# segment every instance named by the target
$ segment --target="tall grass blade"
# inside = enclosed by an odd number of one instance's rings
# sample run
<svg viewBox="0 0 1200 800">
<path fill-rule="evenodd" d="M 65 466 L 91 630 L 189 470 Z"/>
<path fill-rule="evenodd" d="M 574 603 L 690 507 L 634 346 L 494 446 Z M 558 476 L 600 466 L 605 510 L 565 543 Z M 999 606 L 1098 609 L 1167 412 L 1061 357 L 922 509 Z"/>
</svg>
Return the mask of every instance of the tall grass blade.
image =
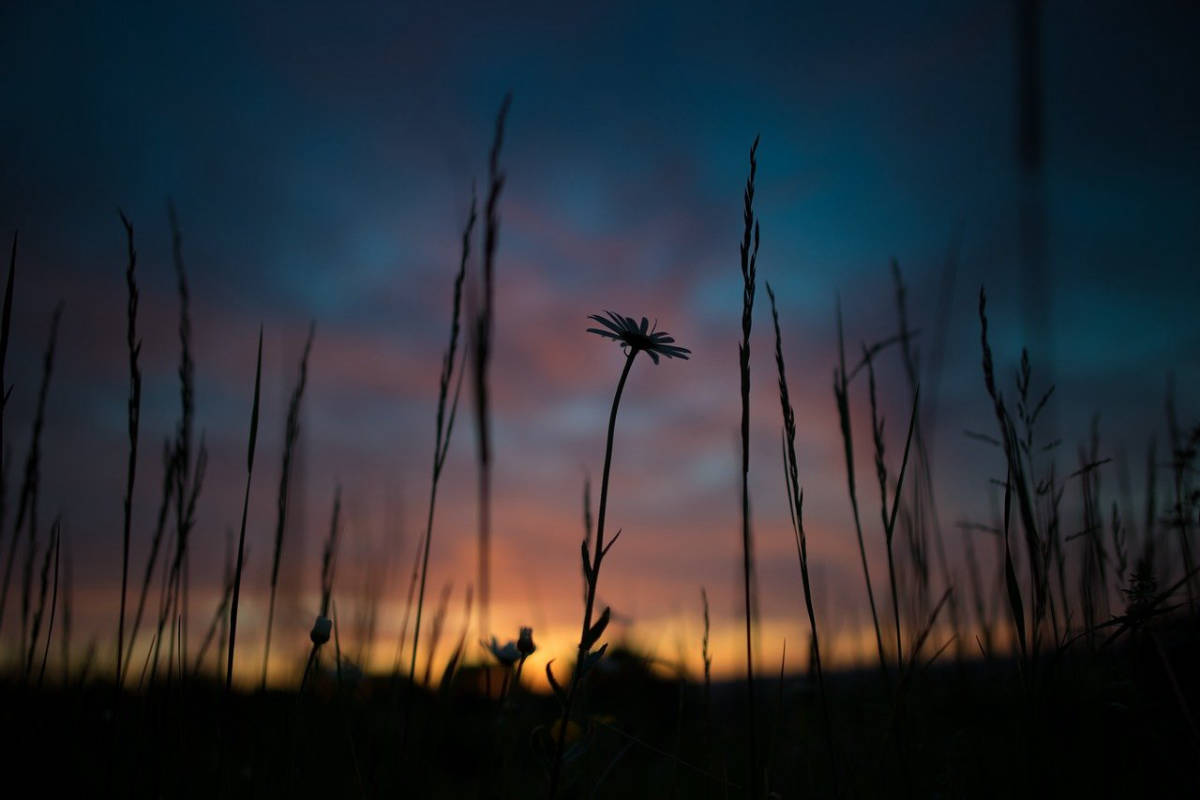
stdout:
<svg viewBox="0 0 1200 800">
<path fill-rule="evenodd" d="M 121 677 L 124 673 L 123 663 L 124 653 L 126 608 L 132 516 L 132 498 L 135 485 L 140 414 L 142 377 L 138 362 L 142 342 L 137 337 L 136 324 L 139 296 L 135 273 L 137 254 L 134 243 L 134 228 L 124 213 L 118 211 L 127 237 L 127 258 L 126 281 L 128 294 L 127 309 L 127 330 L 126 341 L 129 358 L 130 380 L 130 393 L 128 403 L 128 431 L 130 446 L 127 465 L 126 486 L 123 509 L 122 570 L 120 605 L 116 653 L 116 674 Z"/>
<path fill-rule="evenodd" d="M 187 557 L 192 521 L 188 513 L 188 497 L 194 498 L 197 490 L 194 486 L 189 493 L 189 482 L 199 483 L 198 478 L 193 478 L 192 447 L 194 420 L 194 363 L 191 352 L 190 295 L 183 255 L 183 239 L 176 210 L 172 202 L 168 201 L 168 215 L 171 232 L 172 256 L 180 305 L 178 332 L 180 344 L 180 360 L 178 371 L 180 386 L 180 417 L 176 434 L 176 450 L 179 463 L 176 473 L 176 554 L 172 570 L 170 604 L 178 614 L 171 613 L 173 621 L 178 616 L 182 630 L 181 641 L 187 642 L 187 635 L 189 570 Z"/>
<path fill-rule="evenodd" d="M 56 519 L 52 532 L 52 541 L 54 548 L 54 561 L 53 584 L 51 591 L 51 607 L 44 648 L 37 683 L 37 687 L 40 692 L 43 685 L 49 652 L 53 637 L 55 617 L 58 604 L 60 561 L 62 543 L 61 520 Z"/>
<path fill-rule="evenodd" d="M 479 465 L 478 482 L 479 509 L 478 570 L 477 582 L 479 595 L 481 631 L 486 633 L 490 627 L 490 546 L 491 528 L 490 503 L 492 451 L 491 446 L 489 385 L 490 357 L 494 334 L 494 265 L 499 233 L 498 203 L 505 181 L 505 174 L 499 170 L 499 154 L 503 140 L 504 128 L 512 97 L 510 92 L 504 98 L 497 116 L 494 137 L 489 159 L 489 190 L 487 199 L 483 254 L 483 298 L 481 307 L 474 320 L 472 353 L 476 427 Z"/>
<path fill-rule="evenodd" d="M 846 368 L 841 307 L 839 299 L 837 306 L 837 321 L 839 366 L 834 370 L 833 386 L 843 444 L 849 494 L 853 515 L 855 530 L 873 624 L 881 672 L 885 682 L 889 682 L 888 669 L 865 548 L 856 488 L 851 421 L 848 400 L 848 389 L 849 379 Z"/>
<path fill-rule="evenodd" d="M 834 739 L 821 657 L 820 642 L 812 595 L 805 530 L 803 524 L 803 492 L 798 481 L 798 463 L 795 447 L 796 426 L 794 410 L 791 403 L 782 348 L 782 337 L 775 295 L 771 286 L 768 282 L 766 286 L 770 303 L 775 335 L 775 353 L 783 428 L 783 463 L 788 504 L 801 572 L 806 610 L 810 625 L 813 666 L 817 679 L 822 711 L 822 726 L 830 756 L 830 767 L 835 797 L 838 783 Z M 707 627 L 707 606 L 706 602 L 706 631 Z"/>
<path fill-rule="evenodd" d="M 754 570 L 748 481 L 750 438 L 750 339 L 756 282 L 756 265 L 760 239 L 759 226 L 753 207 L 757 163 L 756 156 L 759 139 L 757 135 L 750 150 L 750 168 L 744 192 L 744 230 L 739 249 L 741 272 L 743 280 L 742 329 L 742 340 L 739 345 L 739 361 L 741 408 L 741 525 L 742 571 L 745 619 L 746 685 L 746 733 L 749 750 L 749 781 L 753 794 L 757 797 L 760 784 L 755 708 L 756 704 L 753 656 L 753 611 L 752 590 Z"/>
<path fill-rule="evenodd" d="M 6 508 L 8 464 L 5 446 L 5 412 L 10 391 L 6 381 L 6 368 L 12 311 L 12 303 L 15 275 L 18 240 L 18 233 L 14 232 L 10 255 L 10 261 L 3 305 L 2 317 L 0 317 L 0 542 L 2 542 Z"/>
<path fill-rule="evenodd" d="M 227 697 L 232 690 L 232 683 L 241 582 L 244 564 L 246 525 L 251 482 L 259 418 L 263 335 L 260 327 L 257 355 L 255 386 L 251 414 L 247 453 L 247 473 L 235 570 L 233 592 L 231 606 L 226 672 L 225 692 Z"/>
<path fill-rule="evenodd" d="M 61 300 L 53 311 L 47 346 L 43 357 L 42 376 L 32 428 L 31 441 L 25 465 L 24 475 L 19 497 L 17 515 L 12 531 L 12 539 L 6 563 L 3 584 L 0 588 L 0 628 L 3 623 L 12 570 L 20 537 L 20 533 L 27 517 L 29 521 L 28 552 L 26 560 L 22 610 L 23 620 L 21 647 L 24 648 L 29 600 L 29 592 L 32 575 L 36 541 L 38 493 L 40 478 L 41 437 L 44 426 L 45 409 L 53 366 L 58 332 L 63 306 Z"/>
<path fill-rule="evenodd" d="M 61 522 L 61 518 L 56 518 L 51 528 L 50 537 L 45 553 L 40 574 L 40 589 L 38 605 L 33 613 L 32 626 L 29 639 L 23 674 L 26 682 L 32 672 L 37 645 L 39 641 L 49 586 L 52 557 L 56 551 Z"/>
<path fill-rule="evenodd" d="M 294 450 L 300 434 L 300 407 L 307 381 L 308 363 L 315 334 L 315 321 L 310 326 L 300 362 L 298 379 L 290 398 L 285 426 L 285 440 L 277 503 L 277 514 L 269 593 L 269 601 L 262 670 L 261 689 L 266 687 L 278 581 L 286 528 L 289 482 L 291 474 Z"/>
<path fill-rule="evenodd" d="M 124 667 L 119 677 L 118 684 L 122 686 L 128 670 L 133 647 L 136 640 L 141 623 L 150 586 L 158 560 L 172 498 L 175 487 L 175 472 L 178 462 L 172 443 L 168 440 L 163 443 L 163 482 L 160 502 L 155 529 L 152 537 L 141 589 L 123 660 Z"/>
<path fill-rule="evenodd" d="M 435 429 L 435 443 L 426 526 L 420 545 L 420 574 L 415 621 L 409 668 L 409 680 L 414 682 L 427 577 L 438 486 L 447 455 L 463 377 L 465 373 L 465 361 L 458 366 L 458 378 L 452 400 L 449 395 L 449 387 L 453 378 L 460 333 L 460 319 L 463 288 L 470 252 L 470 241 L 476 220 L 476 199 L 473 192 L 467 221 L 461 239 L 460 263 L 453 284 L 449 341 L 443 360 L 439 382 L 438 402 Z M 411 607 L 412 588 L 410 584 L 409 603 Z"/>
</svg>

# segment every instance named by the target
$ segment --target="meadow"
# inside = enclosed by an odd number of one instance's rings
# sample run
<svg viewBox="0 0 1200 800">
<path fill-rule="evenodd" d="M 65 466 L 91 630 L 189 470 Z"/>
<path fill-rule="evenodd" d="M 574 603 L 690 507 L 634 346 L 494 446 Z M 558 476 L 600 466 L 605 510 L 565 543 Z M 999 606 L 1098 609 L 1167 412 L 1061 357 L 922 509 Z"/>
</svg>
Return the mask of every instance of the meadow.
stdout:
<svg viewBox="0 0 1200 800">
<path fill-rule="evenodd" d="M 289 546 L 289 500 L 314 330 L 310 328 L 289 398 L 282 453 L 261 450 L 262 336 L 256 342 L 257 374 L 246 378 L 244 501 L 216 607 L 187 618 L 192 534 L 207 467 L 204 441 L 195 434 L 189 285 L 179 220 L 170 216 L 179 299 L 179 419 L 162 457 L 161 500 L 138 515 L 155 521 L 147 559 L 132 559 L 134 488 L 148 450 L 142 438 L 137 238 L 132 222 L 120 215 L 127 243 L 128 452 L 123 530 L 111 532 L 123 551 L 120 606 L 109 636 L 72 655 L 71 594 L 59 519 L 39 519 L 40 445 L 61 309 L 53 314 L 27 456 L 14 464 L 0 412 L 0 452 L 6 453 L 0 519 L 3 747 L 10 776 L 52 797 L 77 792 L 136 797 L 767 797 L 1189 796 L 1200 787 L 1200 567 L 1196 566 L 1200 494 L 1195 481 L 1200 425 L 1176 418 L 1174 397 L 1167 402 L 1168 446 L 1148 451 L 1142 507 L 1136 514 L 1101 479 L 1113 464 L 1097 432 L 1070 457 L 1062 441 L 1048 438 L 1044 414 L 1056 402 L 1053 386 L 1039 386 L 1032 353 L 1023 352 L 1014 377 L 995 368 L 985 287 L 978 290 L 978 389 L 992 411 L 969 435 L 1001 456 L 1004 473 L 994 476 L 998 507 L 958 526 L 941 514 L 922 406 L 920 357 L 903 276 L 894 265 L 895 333 L 853 352 L 839 327 L 831 396 L 844 446 L 846 494 L 871 622 L 870 663 L 855 669 L 833 668 L 810 570 L 804 503 L 805 463 L 798 455 L 794 381 L 815 378 L 788 372 L 787 329 L 772 288 L 756 274 L 760 235 L 756 213 L 757 139 L 749 150 L 737 262 L 730 253 L 730 283 L 742 293 L 739 356 L 728 372 L 741 391 L 740 545 L 745 664 L 736 680 L 712 678 L 707 596 L 697 599 L 703 676 L 667 666 L 611 636 L 612 611 L 599 603 L 607 556 L 622 544 L 607 519 L 613 456 L 627 380 L 633 371 L 676 368 L 691 352 L 648 318 L 599 309 L 585 324 L 593 347 L 620 347 L 625 359 L 614 384 L 598 484 L 584 486 L 581 534 L 562 542 L 579 560 L 580 632 L 574 662 L 551 661 L 535 681 L 524 671 L 539 631 L 492 632 L 487 622 L 492 595 L 492 373 L 507 99 L 497 118 L 485 187 L 463 224 L 459 259 L 449 274 L 448 336 L 431 416 L 435 433 L 422 535 L 407 575 L 403 622 L 392 669 L 366 672 L 352 659 L 338 613 L 341 489 L 333 486 L 315 591 L 320 601 L 311 630 L 276 623 L 281 561 Z M 750 348 L 773 352 L 778 388 L 780 463 L 755 466 L 780 472 L 795 543 L 795 580 L 804 591 L 796 622 L 807 634 L 803 672 L 755 661 L 756 566 L 749 486 Z M 454 434 L 475 439 L 479 566 L 465 604 L 478 625 L 448 631 L 445 593 L 435 606 L 429 575 L 441 484 Z M 239 639 L 249 503 L 264 492 L 277 501 L 263 651 Z M 887 451 L 876 370 L 887 359 L 903 368 L 903 449 Z M 13 237 L 0 331 L 1 385 L 14 304 L 21 303 L 19 237 Z M 292 686 L 267 680 L 272 659 L 288 660 L 295 641 L 306 641 L 307 658 Z M 855 437 L 872 442 L 875 485 L 856 482 Z M 282 459 L 278 486 L 255 483 L 255 468 L 265 457 Z M 261 666 L 261 681 L 234 683 L 238 662 Z M 870 571 L 867 552 L 882 538 L 887 572 Z M 946 557 L 951 536 L 966 537 L 966 563 Z"/>
</svg>

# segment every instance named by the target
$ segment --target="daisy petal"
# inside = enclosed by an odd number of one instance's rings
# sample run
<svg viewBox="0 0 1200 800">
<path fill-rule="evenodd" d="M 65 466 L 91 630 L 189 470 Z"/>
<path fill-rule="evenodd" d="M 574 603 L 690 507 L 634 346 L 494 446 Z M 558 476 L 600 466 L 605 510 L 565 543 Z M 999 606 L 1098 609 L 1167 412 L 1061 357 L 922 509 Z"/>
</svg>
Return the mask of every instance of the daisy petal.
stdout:
<svg viewBox="0 0 1200 800">
<path fill-rule="evenodd" d="M 589 318 L 603 325 L 617 333 L 622 333 L 621 329 L 605 318 L 599 315 L 590 315 Z"/>
</svg>

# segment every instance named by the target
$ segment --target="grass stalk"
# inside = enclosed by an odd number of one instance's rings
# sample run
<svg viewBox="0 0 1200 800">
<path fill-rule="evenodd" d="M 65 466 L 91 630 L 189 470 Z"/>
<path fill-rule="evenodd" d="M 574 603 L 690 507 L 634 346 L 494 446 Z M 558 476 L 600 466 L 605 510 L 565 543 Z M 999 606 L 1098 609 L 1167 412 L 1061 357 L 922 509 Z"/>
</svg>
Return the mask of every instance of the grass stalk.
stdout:
<svg viewBox="0 0 1200 800">
<path fill-rule="evenodd" d="M 40 576 L 40 588 L 38 605 L 33 613 L 32 626 L 28 642 L 24 672 L 26 682 L 32 673 L 34 660 L 41 632 L 41 628 L 50 581 L 50 574 L 52 559 L 55 553 L 61 526 L 61 520 L 57 518 L 51 526 L 50 537 L 44 556 Z"/>
<path fill-rule="evenodd" d="M 447 608 L 452 592 L 452 583 L 448 582 L 443 587 L 439 601 L 431 625 L 429 642 L 422 684 L 428 687 L 432 686 L 431 682 L 432 668 L 437 648 L 439 644 L 444 625 Z"/>
<path fill-rule="evenodd" d="M 336 561 L 341 503 L 341 486 L 337 485 L 335 489 L 329 536 L 326 541 L 323 551 L 321 573 L 321 602 L 318 617 L 318 624 L 329 617 Z M 303 697 L 304 691 L 312 669 L 315 664 L 320 646 L 328 640 L 328 634 L 321 635 L 316 624 L 311 635 L 312 644 L 298 693 L 297 701 Z"/>
<path fill-rule="evenodd" d="M 5 447 L 5 428 L 4 424 L 5 412 L 10 392 L 6 382 L 6 365 L 11 323 L 12 307 L 18 240 L 18 233 L 14 232 L 10 255 L 10 262 L 3 304 L 2 318 L 0 318 L 0 542 L 2 542 L 6 507 L 8 464 Z"/>
<path fill-rule="evenodd" d="M 895 525 L 916 424 L 919 401 L 919 387 L 915 392 L 901 465 L 890 509 L 888 502 L 888 474 L 884 457 L 884 423 L 878 412 L 876 385 L 873 358 L 865 356 L 868 369 L 869 392 L 875 453 L 875 463 L 881 497 L 881 519 L 884 531 L 888 562 L 889 578 L 894 620 L 897 673 L 903 673 L 903 650 L 894 551 Z"/>
<path fill-rule="evenodd" d="M 294 451 L 300 432 L 300 407 L 307 381 L 308 363 L 315 332 L 315 322 L 310 325 L 300 363 L 298 379 L 290 398 L 285 426 L 285 440 L 277 503 L 277 515 L 269 594 L 269 601 L 262 671 L 261 688 L 265 690 L 267 678 L 278 582 L 286 528 L 289 482 L 291 474 Z"/>
<path fill-rule="evenodd" d="M 760 241 L 759 226 L 753 207 L 757 164 L 756 155 L 759 139 L 756 135 L 749 154 L 750 168 L 744 191 L 744 231 L 739 250 L 741 271 L 743 280 L 742 339 L 739 345 L 739 361 L 741 408 L 741 524 L 742 570 L 745 619 L 746 685 L 746 730 L 749 752 L 749 782 L 753 796 L 758 796 L 760 783 L 755 707 L 756 703 L 753 655 L 753 612 L 752 591 L 754 570 L 748 481 L 750 440 L 749 420 L 750 410 L 750 339 L 756 282 L 756 264 Z"/>
<path fill-rule="evenodd" d="M 126 341 L 129 357 L 130 381 L 130 393 L 128 403 L 128 432 L 130 444 L 126 477 L 126 489 L 123 507 L 122 572 L 116 655 L 117 661 L 116 668 L 118 677 L 124 674 L 123 658 L 124 654 L 126 607 L 132 515 L 132 498 L 135 485 L 140 414 L 142 377 L 138 362 L 141 344 L 136 331 L 136 323 L 139 295 L 135 275 L 137 254 L 134 243 L 134 228 L 123 212 L 119 213 L 127 238 L 127 258 L 126 281 L 128 294 L 127 309 L 127 330 Z"/>
<path fill-rule="evenodd" d="M 173 620 L 178 616 L 182 630 L 181 641 L 187 641 L 188 599 L 187 595 L 189 563 L 187 557 L 192 520 L 188 512 L 189 506 L 194 507 L 194 499 L 198 491 L 200 467 L 191 465 L 194 418 L 194 363 L 191 352 L 190 296 L 183 254 L 183 241 L 175 206 L 168 202 L 168 213 L 172 245 L 172 257 L 180 305 L 178 332 L 180 344 L 180 358 L 179 369 L 181 414 L 176 434 L 176 447 L 179 463 L 176 473 L 176 553 L 171 576 L 172 590 L 170 597 L 173 608 L 178 614 L 172 613 Z M 193 502 L 189 503 L 189 493 Z"/>
<path fill-rule="evenodd" d="M 128 671 L 132 651 L 144 613 L 145 605 L 160 551 L 175 484 L 175 471 L 177 467 L 177 458 L 171 443 L 168 439 L 163 445 L 163 459 L 164 473 L 160 504 L 157 516 L 156 526 L 152 537 L 141 589 L 123 660 L 123 669 L 117 682 L 122 686 Z"/>
<path fill-rule="evenodd" d="M 468 584 L 465 595 L 463 623 L 456 646 L 443 670 L 439 685 L 439 691 L 444 694 L 450 689 L 455 674 L 465 652 L 466 640 L 469 631 L 473 606 L 473 585 Z"/>
<path fill-rule="evenodd" d="M 23 596 L 23 623 L 21 644 L 23 649 L 25 640 L 25 616 L 28 611 L 28 593 L 31 580 L 37 524 L 37 505 L 40 476 L 40 443 L 44 422 L 45 408 L 52 371 L 58 332 L 63 306 L 61 301 L 53 311 L 48 342 L 43 358 L 42 376 L 32 428 L 31 442 L 26 461 L 24 474 L 18 502 L 18 508 L 4 574 L 3 584 L 0 588 L 0 628 L 2 626 L 12 571 L 21 532 L 27 517 L 29 521 L 29 553 L 26 563 L 25 590 Z"/>
<path fill-rule="evenodd" d="M 1007 465 L 1005 530 L 1008 530 L 1008 506 L 1015 495 L 1024 533 L 1033 599 L 1033 608 L 1029 618 L 1028 639 L 1025 630 L 1019 630 L 1024 654 L 1030 658 L 1030 669 L 1036 669 L 1040 624 L 1045 614 L 1046 568 L 1026 468 L 1015 427 L 995 382 L 994 362 L 987 335 L 986 294 L 981 286 L 978 310 L 981 328 L 981 344 L 985 385 L 993 404 L 1001 435 Z M 1011 602 L 1016 579 L 1011 551 L 1006 534 L 1005 543 L 1005 573 Z"/>
<path fill-rule="evenodd" d="M 428 571 L 434 518 L 439 482 L 447 455 L 465 369 L 465 362 L 459 363 L 457 380 L 452 400 L 449 395 L 449 389 L 453 376 L 460 333 L 460 320 L 463 286 L 470 254 L 470 241 L 476 220 L 476 200 L 473 193 L 466 225 L 462 233 L 460 262 L 453 286 L 449 342 L 443 360 L 439 383 L 438 405 L 435 427 L 435 443 L 426 526 L 421 542 L 419 588 L 409 668 L 410 681 L 416 681 L 416 664 Z M 412 588 L 411 584 L 409 593 L 411 606 Z M 448 400 L 450 405 L 447 413 Z"/>
<path fill-rule="evenodd" d="M 490 630 L 490 505 L 492 453 L 491 448 L 489 382 L 490 358 L 494 335 L 494 265 L 499 233 L 498 203 L 505 181 L 505 175 L 499 170 L 499 155 L 503 140 L 504 128 L 512 97 L 510 92 L 503 100 L 496 120 L 494 137 L 489 159 L 489 189 L 486 208 L 483 255 L 483 301 L 474 321 L 472 356 L 478 465 L 478 585 L 481 633 Z"/>
<path fill-rule="evenodd" d="M 770 302 L 775 335 L 775 352 L 783 427 L 783 462 L 788 503 L 801 573 L 806 610 L 810 625 L 813 666 L 816 673 L 822 713 L 822 725 L 830 757 L 830 767 L 835 797 L 838 783 L 835 748 L 832 731 L 832 725 L 821 657 L 820 642 L 812 595 L 807 548 L 807 539 L 803 523 L 803 492 L 798 479 L 798 464 L 795 447 L 796 426 L 794 410 L 791 403 L 782 348 L 782 338 L 775 295 L 769 283 L 766 288 Z"/>
<path fill-rule="evenodd" d="M 43 685 L 50 647 L 53 639 L 54 625 L 58 601 L 61 552 L 61 540 L 62 536 L 60 519 L 56 519 L 51 535 L 54 551 L 53 585 L 51 591 L 51 608 L 47 628 L 45 646 L 43 652 L 38 676 L 37 687 L 40 692 Z"/>
<path fill-rule="evenodd" d="M 62 609 L 60 631 L 61 664 L 62 686 L 69 686 L 71 655 L 70 647 L 71 641 L 73 614 L 73 564 L 69 543 L 66 551 L 63 555 L 61 596 L 62 600 Z"/>
<path fill-rule="evenodd" d="M 195 517 L 195 510 L 206 470 L 207 460 L 207 449 L 202 436 L 193 469 L 190 487 L 183 486 L 177 478 L 183 462 L 177 444 L 175 450 L 177 461 L 175 490 L 178 509 L 178 493 L 189 487 L 190 493 L 181 516 L 177 516 L 177 522 L 182 518 L 184 526 L 183 534 L 177 525 L 174 534 L 174 555 L 169 568 L 164 570 L 164 581 L 161 594 L 156 638 L 157 644 L 152 671 L 152 678 L 157 675 L 159 655 L 158 650 L 163 642 L 163 631 L 169 621 L 172 628 L 183 626 L 184 618 L 180 612 L 181 596 L 186 585 L 180 577 L 185 575 L 187 551 L 186 536 Z M 172 665 L 175 649 L 182 636 L 172 631 L 169 635 L 168 647 L 169 651 L 168 666 Z"/>
<path fill-rule="evenodd" d="M 225 691 L 227 698 L 232 690 L 232 683 L 241 582 L 244 565 L 246 525 L 259 416 L 262 355 L 262 330 L 260 326 L 257 357 L 255 385 L 251 414 L 247 455 L 247 472 L 232 595 L 227 658 Z"/>
<path fill-rule="evenodd" d="M 852 430 L 848 399 L 849 379 L 846 368 L 841 307 L 839 301 L 837 307 L 838 348 L 839 364 L 834 373 L 833 385 L 843 444 L 849 495 L 855 526 L 855 530 L 873 624 L 880 667 L 885 683 L 890 683 L 889 673 L 867 559 L 857 496 L 853 449 Z"/>
<path fill-rule="evenodd" d="M 914 507 L 932 528 L 935 551 L 943 584 L 948 588 L 954 584 L 936 497 L 930 446 L 925 433 L 935 425 L 937 392 L 940 379 L 953 286 L 958 268 L 957 239 L 952 244 L 943 268 L 932 343 L 933 351 L 925 383 L 932 387 L 927 393 L 926 413 L 917 408 L 914 437 L 916 474 L 912 494 Z M 908 322 L 907 293 L 898 262 L 893 259 L 892 267 L 895 286 L 902 358 L 910 392 L 915 395 L 920 381 L 920 365 L 912 344 L 912 337 Z M 952 593 L 949 600 L 948 613 L 952 627 L 957 634 L 960 628 L 960 612 L 956 593 Z M 961 658 L 962 649 L 960 644 L 958 651 Z M 928 577 L 924 576 L 924 583 L 928 584 Z"/>
<path fill-rule="evenodd" d="M 195 656 L 192 674 L 197 676 L 202 669 L 204 658 L 213 641 L 222 641 L 225 637 L 220 634 L 220 630 L 227 619 L 233 588 L 233 578 L 231 566 L 227 562 L 225 576 L 223 582 L 224 587 L 221 598 L 214 612 L 212 619 L 198 650 Z"/>
</svg>

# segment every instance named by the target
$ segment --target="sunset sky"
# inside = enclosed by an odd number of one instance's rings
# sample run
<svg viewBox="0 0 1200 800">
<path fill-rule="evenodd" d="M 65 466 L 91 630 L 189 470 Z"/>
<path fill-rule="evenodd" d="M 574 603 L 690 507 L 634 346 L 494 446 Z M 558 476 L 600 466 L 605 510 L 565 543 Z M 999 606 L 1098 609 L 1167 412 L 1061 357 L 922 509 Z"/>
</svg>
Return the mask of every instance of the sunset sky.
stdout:
<svg viewBox="0 0 1200 800">
<path fill-rule="evenodd" d="M 205 629 L 217 600 L 227 530 L 239 524 L 257 329 L 265 329 L 262 421 L 250 508 L 243 642 L 261 635 L 287 400 L 310 319 L 318 325 L 303 413 L 297 512 L 283 559 L 290 593 L 275 634 L 279 654 L 303 648 L 316 606 L 319 555 L 336 483 L 344 487 L 343 550 L 335 593 L 350 642 L 362 641 L 354 621 L 381 591 L 375 662 L 389 665 L 428 494 L 437 387 L 460 239 L 474 183 L 485 192 L 493 119 L 506 90 L 514 94 L 504 145 L 492 395 L 494 406 L 493 632 L 503 639 L 532 624 L 544 657 L 568 656 L 580 614 L 579 546 L 584 475 L 597 497 L 609 403 L 623 361 L 617 346 L 585 332 L 587 315 L 605 310 L 655 320 L 694 353 L 690 361 L 636 362 L 618 419 L 608 531 L 624 530 L 600 578 L 600 597 L 619 617 L 609 638 L 626 635 L 656 657 L 698 664 L 702 586 L 711 598 L 717 673 L 740 669 L 740 558 L 737 346 L 742 303 L 738 251 L 749 145 L 760 134 L 757 209 L 761 217 L 760 275 L 779 297 L 819 615 L 843 664 L 861 656 L 865 604 L 830 376 L 836 360 L 835 302 L 840 294 L 850 354 L 897 330 L 890 259 L 899 260 L 924 361 L 944 352 L 940 382 L 923 385 L 923 409 L 935 403 L 934 470 L 952 560 L 961 559 L 960 520 L 991 522 L 990 481 L 1003 471 L 1001 454 L 961 432 L 995 430 L 979 369 L 978 288 L 986 284 L 1000 380 L 1008 392 L 1027 329 L 1020 271 L 1015 12 L 1009 3 L 766 4 L 746 13 L 729 4 L 634 4 L 448 7 L 292 2 L 285 13 L 266 4 L 207 3 L 188 12 L 160 4 L 19 4 L 0 11 L 0 234 L 20 233 L 6 413 L 9 502 L 23 466 L 51 311 L 66 302 L 43 440 L 40 536 L 60 513 L 72 559 L 79 647 L 93 636 L 110 659 L 119 590 L 128 389 L 122 208 L 136 226 L 145 381 L 131 571 L 139 585 L 161 485 L 161 448 L 179 413 L 177 311 L 165 202 L 177 205 L 192 296 L 198 419 L 211 455 L 193 540 L 192 631 Z M 1182 422 L 1199 415 L 1200 55 L 1194 6 L 1168 3 L 1047 3 L 1042 16 L 1048 314 L 1053 335 L 1031 346 L 1034 374 L 1052 359 L 1062 471 L 1077 467 L 1076 446 L 1098 413 L 1108 502 L 1140 495 L 1148 437 L 1164 438 L 1167 377 L 1173 372 Z M 780 418 L 766 290 L 761 284 L 754 316 L 751 481 L 764 652 L 802 665 L 807 626 L 779 459 Z M 446 641 L 458 638 L 463 590 L 475 579 L 475 435 L 465 402 L 455 431 L 435 527 L 427 608 L 454 582 Z M 864 522 L 876 581 L 886 576 L 863 380 L 851 389 Z M 878 370 L 890 469 L 897 470 L 911 397 L 895 351 Z M 958 261 L 944 340 L 935 339 L 940 280 L 948 257 Z M 261 650 L 251 643 L 238 665 L 254 674 Z M 12 505 L 0 544 L 7 558 Z"/>
</svg>

